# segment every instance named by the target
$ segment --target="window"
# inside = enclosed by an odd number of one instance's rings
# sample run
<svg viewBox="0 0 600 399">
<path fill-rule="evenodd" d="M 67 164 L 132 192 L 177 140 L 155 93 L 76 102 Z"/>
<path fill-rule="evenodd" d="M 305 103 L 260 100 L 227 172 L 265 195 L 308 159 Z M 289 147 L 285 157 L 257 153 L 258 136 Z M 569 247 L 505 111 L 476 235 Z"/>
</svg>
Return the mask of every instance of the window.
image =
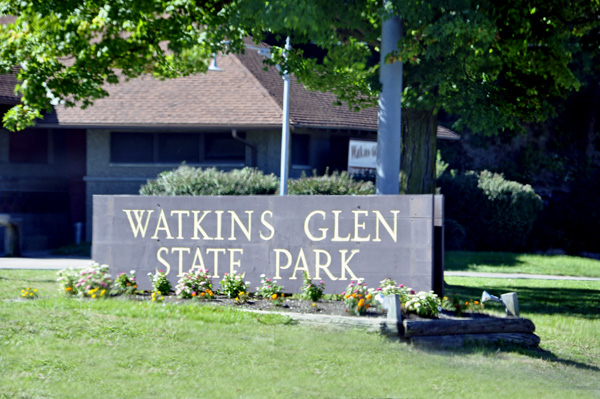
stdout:
<svg viewBox="0 0 600 399">
<path fill-rule="evenodd" d="M 199 141 L 199 134 L 157 134 L 158 144 L 158 151 L 157 158 L 158 162 L 171 163 L 179 163 L 183 161 L 190 163 L 195 163 L 200 162 Z"/>
<path fill-rule="evenodd" d="M 44 164 L 48 163 L 49 136 L 47 130 L 28 130 L 21 132 L 11 132 L 9 135 L 9 163 L 26 163 L 30 164 L 35 163 Z"/>
<path fill-rule="evenodd" d="M 114 163 L 169 163 L 178 164 L 182 162 L 190 163 L 215 162 L 245 162 L 245 145 L 231 136 L 228 132 L 199 134 L 201 133 L 146 133 L 112 132 L 110 148 L 111 153 L 110 160 Z M 245 137 L 245 133 L 240 133 L 239 137 Z"/>
<path fill-rule="evenodd" d="M 310 136 L 306 134 L 292 134 L 291 143 L 292 149 L 291 151 L 292 165 L 310 165 Z"/>
<path fill-rule="evenodd" d="M 233 138 L 233 137 L 221 134 L 205 134 L 205 160 L 216 161 L 220 160 L 239 161 L 245 161 L 245 145 L 241 142 Z M 238 137 L 245 138 L 245 133 L 238 133 Z"/>
<path fill-rule="evenodd" d="M 117 133 L 115 132 L 111 134 L 111 162 L 120 163 L 149 163 L 153 162 L 153 154 L 154 150 L 153 139 L 153 134 L 137 133 Z"/>
</svg>

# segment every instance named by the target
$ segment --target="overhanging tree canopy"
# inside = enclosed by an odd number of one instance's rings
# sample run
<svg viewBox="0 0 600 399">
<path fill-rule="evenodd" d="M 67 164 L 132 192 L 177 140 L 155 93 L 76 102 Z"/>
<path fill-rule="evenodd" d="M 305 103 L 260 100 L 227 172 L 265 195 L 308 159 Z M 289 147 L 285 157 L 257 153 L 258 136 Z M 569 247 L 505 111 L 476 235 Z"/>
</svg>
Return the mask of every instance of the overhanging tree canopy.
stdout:
<svg viewBox="0 0 600 399">
<path fill-rule="evenodd" d="M 243 39 L 250 35 L 256 40 L 275 37 L 272 62 L 283 64 L 311 89 L 330 90 L 352 107 L 374 106 L 379 88 L 378 77 L 381 22 L 388 15 L 399 15 L 404 25 L 404 35 L 397 52 L 386 55 L 388 60 L 402 60 L 404 64 L 402 172 L 404 191 L 409 193 L 432 192 L 435 155 L 435 133 L 438 109 L 457 115 L 456 126 L 491 134 L 503 129 L 517 129 L 522 121 L 543 120 L 553 113 L 555 99 L 580 86 L 570 66 L 574 55 L 579 49 L 579 39 L 599 27 L 599 0 L 559 1 L 492 0 L 480 1 L 459 0 L 407 1 L 393 0 L 385 4 L 376 0 L 211 0 L 200 2 L 189 0 L 2 0 L 0 4 L 0 15 L 17 15 L 16 23 L 0 28 L 0 72 L 7 73 L 12 66 L 19 65 L 21 103 L 4 116 L 4 125 L 10 129 L 21 129 L 32 124 L 53 101 L 62 100 L 65 104 L 86 106 L 107 95 L 103 85 L 118 82 L 118 70 L 123 78 L 133 78 L 145 73 L 167 78 L 205 71 L 212 53 L 220 51 L 243 51 Z M 282 58 L 283 37 L 292 37 L 292 50 L 286 59 Z"/>
</svg>

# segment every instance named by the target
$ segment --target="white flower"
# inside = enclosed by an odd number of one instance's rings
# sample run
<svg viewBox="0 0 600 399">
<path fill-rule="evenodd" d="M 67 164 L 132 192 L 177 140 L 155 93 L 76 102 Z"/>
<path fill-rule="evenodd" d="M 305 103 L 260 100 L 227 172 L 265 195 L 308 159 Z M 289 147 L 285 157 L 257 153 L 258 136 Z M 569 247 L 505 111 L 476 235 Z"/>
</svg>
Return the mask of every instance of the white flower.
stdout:
<svg viewBox="0 0 600 399">
<path fill-rule="evenodd" d="M 265 274 L 261 274 L 260 276 L 261 278 L 265 278 L 267 276 Z"/>
</svg>

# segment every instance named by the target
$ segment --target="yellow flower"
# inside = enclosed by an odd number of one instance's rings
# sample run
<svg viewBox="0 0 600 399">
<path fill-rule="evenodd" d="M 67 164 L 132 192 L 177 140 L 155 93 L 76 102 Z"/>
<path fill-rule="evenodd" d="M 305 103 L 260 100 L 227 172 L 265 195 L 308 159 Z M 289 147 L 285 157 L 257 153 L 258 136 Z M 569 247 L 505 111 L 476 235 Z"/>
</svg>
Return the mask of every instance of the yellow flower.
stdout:
<svg viewBox="0 0 600 399">
<path fill-rule="evenodd" d="M 96 298 L 96 294 L 94 294 L 93 293 L 92 298 Z"/>
<path fill-rule="evenodd" d="M 275 292 L 272 296 L 272 299 L 275 300 L 276 300 L 278 296 Z"/>
<path fill-rule="evenodd" d="M 101 292 L 100 296 L 103 296 L 105 294 L 106 290 L 107 289 L 103 289 Z"/>
<path fill-rule="evenodd" d="M 366 299 L 371 299 L 372 297 L 371 293 L 370 295 L 369 293 L 366 297 Z"/>
<path fill-rule="evenodd" d="M 153 295 L 152 300 L 153 301 L 157 300 L 156 299 Z"/>
<path fill-rule="evenodd" d="M 312 303 L 312 306 L 315 307 L 316 305 L 316 303 Z"/>
<path fill-rule="evenodd" d="M 22 288 L 21 293 L 25 293 L 25 290 L 23 289 Z"/>
<path fill-rule="evenodd" d="M 443 300 L 448 300 L 449 299 L 446 295 L 445 297 L 444 295 Z"/>
<path fill-rule="evenodd" d="M 39 289 L 34 289 L 34 292 L 37 292 L 38 290 Z"/>
</svg>

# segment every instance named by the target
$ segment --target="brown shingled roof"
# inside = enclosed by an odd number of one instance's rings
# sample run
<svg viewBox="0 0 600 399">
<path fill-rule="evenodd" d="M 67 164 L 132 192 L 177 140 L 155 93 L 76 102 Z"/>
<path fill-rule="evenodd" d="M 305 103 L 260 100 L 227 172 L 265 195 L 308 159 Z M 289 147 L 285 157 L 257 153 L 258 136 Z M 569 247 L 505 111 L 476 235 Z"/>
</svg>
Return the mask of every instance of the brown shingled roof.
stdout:
<svg viewBox="0 0 600 399">
<path fill-rule="evenodd" d="M 62 126 L 153 126 L 198 127 L 261 127 L 281 125 L 282 110 L 265 89 L 239 61 L 234 55 L 219 57 L 219 66 L 224 72 L 208 71 L 207 73 L 167 80 L 158 80 L 150 76 L 145 76 L 105 87 L 110 97 L 95 101 L 94 105 L 84 110 L 79 108 L 55 107 L 58 124 Z"/>
<path fill-rule="evenodd" d="M 54 114 L 49 116 L 39 125 L 73 127 L 190 127 L 200 129 L 223 128 L 265 128 L 282 126 L 283 79 L 275 67 L 264 68 L 263 57 L 254 50 L 247 50 L 245 54 L 218 56 L 218 66 L 222 71 L 214 71 L 175 79 L 159 80 L 148 75 L 106 87 L 110 97 L 95 101 L 94 105 L 85 109 L 56 106 Z M 377 108 L 368 108 L 355 113 L 346 105 L 334 105 L 336 98 L 332 93 L 312 92 L 307 90 L 292 76 L 290 82 L 290 125 L 298 127 L 377 131 Z M 14 89 L 14 75 L 0 76 L 0 97 Z M 438 126 L 438 138 L 455 139 L 461 137 L 448 129 Z M 13 101 L 18 100 L 12 91 Z"/>
<path fill-rule="evenodd" d="M 16 74 L 19 70 L 17 68 L 13 68 L 13 73 L 11 74 L 0 75 L 0 104 L 14 105 L 19 103 L 19 97 L 15 94 L 14 90 L 17 83 Z"/>
</svg>

